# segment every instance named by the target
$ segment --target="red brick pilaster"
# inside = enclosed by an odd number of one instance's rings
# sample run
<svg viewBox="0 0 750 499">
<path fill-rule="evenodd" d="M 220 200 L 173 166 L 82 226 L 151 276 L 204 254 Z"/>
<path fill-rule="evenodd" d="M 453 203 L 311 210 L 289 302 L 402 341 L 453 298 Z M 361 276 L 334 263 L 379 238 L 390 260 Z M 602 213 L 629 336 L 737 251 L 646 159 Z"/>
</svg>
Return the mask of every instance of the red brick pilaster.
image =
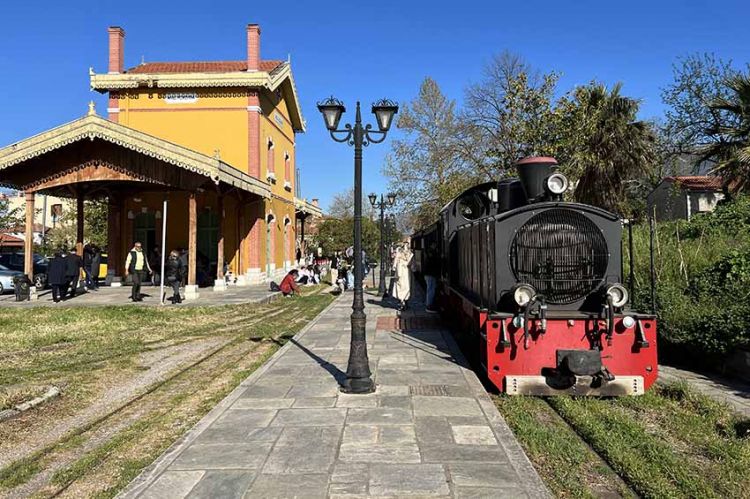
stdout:
<svg viewBox="0 0 750 499">
<path fill-rule="evenodd" d="M 260 178 L 260 153 L 261 149 L 260 130 L 260 115 L 261 111 L 259 97 L 258 93 L 251 91 L 248 96 L 248 103 L 247 107 L 248 117 L 248 174 L 253 177 Z"/>
</svg>

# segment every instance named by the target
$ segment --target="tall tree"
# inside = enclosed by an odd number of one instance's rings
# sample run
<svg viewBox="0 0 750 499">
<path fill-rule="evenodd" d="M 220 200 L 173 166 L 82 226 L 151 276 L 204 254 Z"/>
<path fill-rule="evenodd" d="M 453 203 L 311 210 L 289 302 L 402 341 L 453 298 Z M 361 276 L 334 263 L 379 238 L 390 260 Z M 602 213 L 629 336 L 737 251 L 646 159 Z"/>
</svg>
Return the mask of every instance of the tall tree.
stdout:
<svg viewBox="0 0 750 499">
<path fill-rule="evenodd" d="M 731 89 L 725 84 L 737 74 L 730 61 L 725 61 L 711 54 L 692 54 L 678 59 L 673 66 L 674 81 L 662 90 L 662 100 L 666 106 L 663 136 L 669 153 L 665 159 L 670 160 L 669 156 L 677 156 L 694 155 L 701 149 L 708 148 L 715 144 L 722 144 L 726 137 L 719 131 L 724 127 L 731 127 L 737 125 L 737 117 L 729 111 L 711 106 L 714 101 L 730 99 Z M 695 155 L 693 161 L 693 169 L 697 171 L 701 168 L 703 157 Z"/>
<path fill-rule="evenodd" d="M 335 194 L 332 198 L 329 208 L 328 213 L 331 217 L 343 219 L 346 218 L 353 218 L 354 214 L 354 188 L 350 188 L 345 191 Z M 363 200 L 362 211 L 363 217 L 372 218 L 374 213 L 374 209 L 371 206 L 367 197 L 367 192 L 363 192 Z"/>
<path fill-rule="evenodd" d="M 107 221 L 108 205 L 106 201 L 96 200 L 86 200 L 84 204 L 84 240 L 92 242 L 102 247 L 107 247 Z M 75 200 L 67 200 L 61 217 L 56 227 L 49 230 L 47 237 L 47 243 L 50 248 L 71 248 L 75 245 L 77 232 L 76 205 Z"/>
<path fill-rule="evenodd" d="M 646 175 L 656 159 L 654 135 L 649 124 L 636 119 L 639 101 L 621 95 L 621 84 L 616 84 L 609 90 L 601 83 L 593 82 L 585 86 L 577 87 L 560 100 L 556 109 L 556 121 L 558 132 L 556 157 L 570 177 L 578 180 L 574 193 L 575 200 L 622 213 L 628 211 L 625 202 L 626 186 L 629 181 Z"/>
<path fill-rule="evenodd" d="M 417 97 L 411 102 L 402 106 L 398 115 L 397 126 L 403 133 L 403 138 L 394 140 L 384 168 L 384 174 L 390 178 L 390 189 L 397 194 L 398 205 L 410 225 L 417 227 L 431 223 L 442 206 L 473 182 L 472 172 L 467 170 L 458 153 L 458 140 L 459 128 L 456 117 L 455 102 L 446 98 L 435 81 L 428 76 L 421 85 Z"/>
<path fill-rule="evenodd" d="M 21 226 L 25 223 L 20 209 L 18 208 L 11 209 L 9 200 L 4 196 L 0 194 L 0 230 L 12 230 Z"/>
<path fill-rule="evenodd" d="M 730 92 L 728 96 L 717 98 L 709 104 L 709 111 L 726 117 L 726 123 L 712 123 L 705 131 L 706 135 L 716 136 L 721 139 L 701 148 L 700 153 L 704 159 L 712 160 L 715 164 L 714 171 L 724 178 L 729 188 L 736 192 L 750 189 L 750 73 L 734 75 L 726 83 Z"/>
<path fill-rule="evenodd" d="M 353 246 L 353 235 L 354 227 L 353 218 L 346 218 L 342 219 L 334 218 L 327 218 L 320 223 L 316 239 L 317 242 L 323 250 L 324 254 L 331 255 L 335 251 L 345 251 L 348 247 Z M 378 250 L 380 230 L 378 225 L 368 218 L 362 218 L 362 246 L 369 259 L 379 259 L 379 254 Z"/>
<path fill-rule="evenodd" d="M 497 55 L 485 66 L 483 78 L 478 82 L 469 86 L 465 93 L 465 110 L 462 116 L 463 127 L 462 154 L 487 180 L 500 178 L 508 174 L 509 170 L 516 161 L 524 156 L 549 154 L 554 140 L 554 127 L 552 117 L 552 101 L 559 76 L 556 72 L 540 73 L 534 70 L 519 56 L 506 51 Z"/>
</svg>

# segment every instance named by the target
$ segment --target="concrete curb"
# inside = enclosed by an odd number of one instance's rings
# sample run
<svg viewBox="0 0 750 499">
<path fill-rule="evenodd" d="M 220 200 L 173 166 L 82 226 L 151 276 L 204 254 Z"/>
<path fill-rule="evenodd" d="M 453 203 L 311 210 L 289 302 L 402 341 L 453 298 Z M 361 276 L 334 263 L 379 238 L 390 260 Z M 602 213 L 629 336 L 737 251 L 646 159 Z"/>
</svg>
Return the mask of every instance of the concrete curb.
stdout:
<svg viewBox="0 0 750 499">
<path fill-rule="evenodd" d="M 0 422 L 2 422 L 13 418 L 25 412 L 46 402 L 59 396 L 61 392 L 59 388 L 55 386 L 50 386 L 44 394 L 29 401 L 17 405 L 13 408 L 1 411 L 0 412 Z"/>
<path fill-rule="evenodd" d="M 118 498 L 136 498 L 141 493 L 162 474 L 181 453 L 207 428 L 215 421 L 241 396 L 243 392 L 279 360 L 282 355 L 293 345 L 292 341 L 288 341 L 278 350 L 261 366 L 252 373 L 221 401 L 192 428 L 181 437 L 150 465 L 146 468 L 117 495 Z M 297 341 L 310 330 L 329 310 L 335 306 L 340 299 L 347 295 L 343 294 L 336 298 L 298 333 L 292 338 Z"/>
</svg>

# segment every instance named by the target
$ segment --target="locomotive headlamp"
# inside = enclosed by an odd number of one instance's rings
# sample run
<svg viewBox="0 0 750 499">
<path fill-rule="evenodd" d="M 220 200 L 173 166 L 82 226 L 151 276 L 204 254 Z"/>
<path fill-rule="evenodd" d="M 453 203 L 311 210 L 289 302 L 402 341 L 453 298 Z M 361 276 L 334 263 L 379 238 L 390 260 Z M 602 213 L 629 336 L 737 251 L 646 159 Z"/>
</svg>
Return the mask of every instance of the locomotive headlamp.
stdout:
<svg viewBox="0 0 750 499">
<path fill-rule="evenodd" d="M 513 291 L 513 297 L 518 306 L 523 307 L 529 304 L 533 300 L 536 295 L 536 291 L 532 286 L 528 284 L 524 283 L 517 285 Z"/>
<path fill-rule="evenodd" d="M 618 283 L 610 286 L 606 289 L 606 295 L 610 297 L 613 306 L 617 308 L 623 307 L 628 301 L 629 295 L 627 289 L 622 285 Z"/>
<path fill-rule="evenodd" d="M 568 179 L 564 175 L 560 173 L 554 173 L 547 178 L 546 183 L 547 189 L 553 194 L 558 195 L 564 193 L 568 189 L 569 183 Z"/>
<path fill-rule="evenodd" d="M 625 328 L 630 329 L 634 327 L 636 323 L 634 318 L 631 316 L 624 316 L 622 320 L 622 324 Z"/>
</svg>

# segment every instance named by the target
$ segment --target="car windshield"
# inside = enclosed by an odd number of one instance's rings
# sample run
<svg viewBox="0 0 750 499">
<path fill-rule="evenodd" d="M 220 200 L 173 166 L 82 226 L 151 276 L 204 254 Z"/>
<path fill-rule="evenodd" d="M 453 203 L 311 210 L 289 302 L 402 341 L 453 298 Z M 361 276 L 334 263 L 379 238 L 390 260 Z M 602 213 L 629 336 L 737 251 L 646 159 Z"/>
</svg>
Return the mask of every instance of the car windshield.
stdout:
<svg viewBox="0 0 750 499">
<path fill-rule="evenodd" d="M 34 257 L 34 262 L 38 264 L 43 263 L 47 263 L 48 261 L 47 257 L 41 255 L 35 254 Z"/>
<path fill-rule="evenodd" d="M 6 271 L 10 270 L 10 269 L 1 264 L 0 265 L 0 271 Z"/>
</svg>

